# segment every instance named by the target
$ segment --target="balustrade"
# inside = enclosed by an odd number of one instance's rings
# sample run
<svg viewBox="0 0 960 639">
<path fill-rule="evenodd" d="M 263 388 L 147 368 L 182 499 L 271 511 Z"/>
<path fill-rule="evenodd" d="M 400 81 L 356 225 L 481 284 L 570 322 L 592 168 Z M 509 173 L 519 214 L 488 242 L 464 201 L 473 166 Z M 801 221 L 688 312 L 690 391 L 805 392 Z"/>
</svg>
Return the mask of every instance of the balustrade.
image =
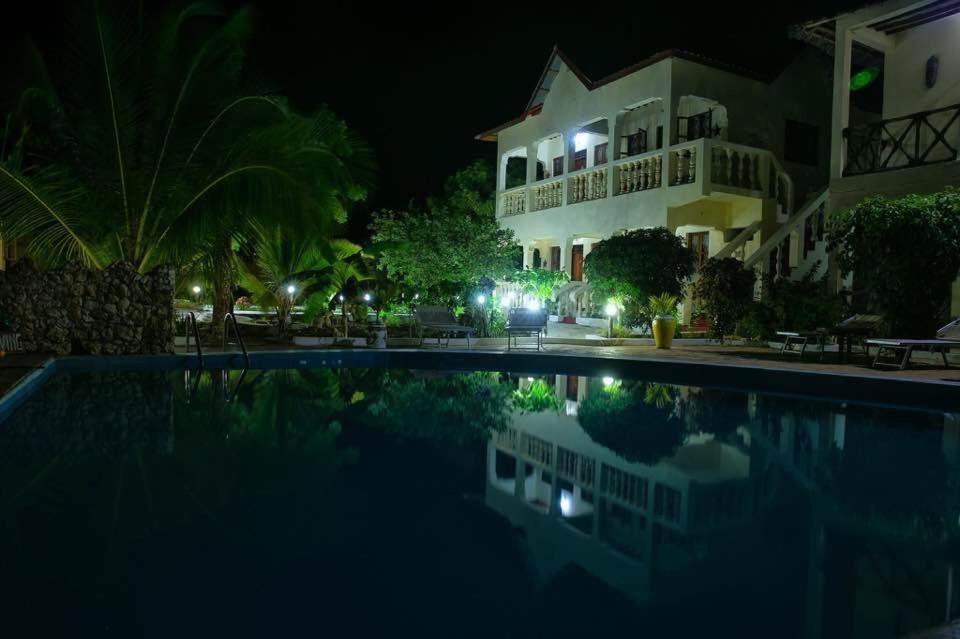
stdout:
<svg viewBox="0 0 960 639">
<path fill-rule="evenodd" d="M 533 186 L 532 210 L 537 211 L 561 206 L 563 203 L 563 181 L 559 180 L 542 185 Z"/>
<path fill-rule="evenodd" d="M 662 161 L 662 156 L 658 154 L 652 157 L 633 160 L 618 165 L 617 195 L 660 187 L 661 183 Z"/>
<path fill-rule="evenodd" d="M 713 183 L 737 187 L 750 190 L 762 190 L 762 182 L 760 176 L 761 152 L 715 144 L 711 148 L 711 179 Z"/>
<path fill-rule="evenodd" d="M 501 194 L 501 216 L 508 216 L 522 214 L 526 212 L 526 189 L 522 188 Z"/>
<path fill-rule="evenodd" d="M 688 184 L 696 182 L 697 149 L 696 145 L 671 151 L 671 157 L 674 168 L 674 172 L 671 183 L 673 185 Z"/>
<path fill-rule="evenodd" d="M 571 204 L 586 201 L 604 198 L 607 196 L 607 167 L 577 174 L 568 178 L 568 199 Z"/>
</svg>

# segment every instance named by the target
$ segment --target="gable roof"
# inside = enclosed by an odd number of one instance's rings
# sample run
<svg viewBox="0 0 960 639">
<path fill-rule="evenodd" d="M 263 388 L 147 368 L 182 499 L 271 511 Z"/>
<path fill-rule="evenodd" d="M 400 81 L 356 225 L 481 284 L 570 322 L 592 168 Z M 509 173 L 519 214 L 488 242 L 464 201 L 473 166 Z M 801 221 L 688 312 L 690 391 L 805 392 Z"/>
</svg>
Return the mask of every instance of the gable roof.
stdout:
<svg viewBox="0 0 960 639">
<path fill-rule="evenodd" d="M 524 110 L 518 117 L 476 135 L 474 139 L 482 141 L 496 141 L 498 133 L 540 112 L 555 80 L 564 64 L 572 72 L 589 92 L 668 58 L 678 58 L 702 64 L 760 81 L 767 81 L 755 73 L 705 56 L 681 49 L 669 49 L 658 52 L 634 64 L 623 68 L 596 81 L 591 80 L 556 44 L 552 50 L 546 65 Z"/>
</svg>

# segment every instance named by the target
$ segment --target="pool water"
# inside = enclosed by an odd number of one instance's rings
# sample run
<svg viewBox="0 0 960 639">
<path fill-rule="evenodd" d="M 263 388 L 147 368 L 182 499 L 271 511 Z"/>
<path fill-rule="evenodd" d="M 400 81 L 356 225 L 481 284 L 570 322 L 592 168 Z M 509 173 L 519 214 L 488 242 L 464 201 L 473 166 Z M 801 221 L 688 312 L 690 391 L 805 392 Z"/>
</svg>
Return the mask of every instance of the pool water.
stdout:
<svg viewBox="0 0 960 639">
<path fill-rule="evenodd" d="M 166 371 L 57 374 L 0 426 L 0 627 L 4 636 L 144 637 L 227 636 L 406 636 L 897 637 L 942 623 L 958 613 L 954 588 L 960 506 L 960 420 L 952 415 L 622 379 L 535 374 L 315 368 L 193 374 Z"/>
</svg>

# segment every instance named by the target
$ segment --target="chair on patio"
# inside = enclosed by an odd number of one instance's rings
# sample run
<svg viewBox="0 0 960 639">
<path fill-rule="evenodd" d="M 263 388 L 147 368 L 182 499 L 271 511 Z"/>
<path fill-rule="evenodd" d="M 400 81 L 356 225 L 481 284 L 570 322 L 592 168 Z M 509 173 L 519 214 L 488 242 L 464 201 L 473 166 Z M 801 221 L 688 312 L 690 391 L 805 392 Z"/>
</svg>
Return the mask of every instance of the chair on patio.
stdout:
<svg viewBox="0 0 960 639">
<path fill-rule="evenodd" d="M 547 314 L 545 310 L 533 310 L 522 308 L 512 308 L 509 312 L 506 327 L 509 351 L 514 347 L 520 347 L 515 338 L 521 336 L 536 337 L 536 350 L 540 352 L 542 345 L 542 338 L 545 332 L 547 323 Z"/>
<path fill-rule="evenodd" d="M 418 328 L 419 344 L 422 346 L 426 332 L 432 332 L 436 334 L 438 346 L 441 346 L 441 337 L 446 337 L 446 344 L 448 347 L 450 337 L 460 333 L 466 336 L 468 349 L 471 349 L 470 338 L 475 332 L 474 328 L 458 324 L 454 316 L 447 307 L 439 306 L 422 306 L 415 309 L 415 317 Z"/>
<path fill-rule="evenodd" d="M 866 347 L 877 346 L 877 352 L 872 363 L 872 367 L 885 366 L 906 370 L 913 351 L 920 350 L 941 354 L 945 368 L 949 368 L 947 354 L 952 347 L 960 347 L 960 319 L 956 319 L 938 330 L 934 339 L 866 339 Z M 884 352 L 889 352 L 894 358 L 890 361 L 881 361 L 881 357 Z"/>
<path fill-rule="evenodd" d="M 826 343 L 829 337 L 836 337 L 838 342 L 840 359 L 844 359 L 844 352 L 851 353 L 853 340 L 858 337 L 865 338 L 876 331 L 882 321 L 882 317 L 878 315 L 860 314 L 855 314 L 831 328 L 824 327 L 809 331 L 777 331 L 776 336 L 784 338 L 780 350 L 780 354 L 796 354 L 802 357 L 808 345 L 815 344 L 818 348 L 821 361 L 822 361 Z M 866 343 L 863 349 L 866 353 Z"/>
</svg>

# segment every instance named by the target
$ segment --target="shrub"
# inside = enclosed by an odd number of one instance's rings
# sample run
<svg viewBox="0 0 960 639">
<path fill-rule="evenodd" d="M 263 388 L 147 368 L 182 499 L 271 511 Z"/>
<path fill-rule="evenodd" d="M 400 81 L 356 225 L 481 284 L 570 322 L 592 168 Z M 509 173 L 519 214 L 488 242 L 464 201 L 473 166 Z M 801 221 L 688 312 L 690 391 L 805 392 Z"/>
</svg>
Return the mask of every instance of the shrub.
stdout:
<svg viewBox="0 0 960 639">
<path fill-rule="evenodd" d="M 821 327 L 834 326 L 844 315 L 844 305 L 840 296 L 830 293 L 826 277 L 817 280 L 812 277 L 814 270 L 798 282 L 783 278 L 774 282 L 769 276 L 764 285 L 764 297 L 762 301 L 749 304 L 737 331 L 747 337 L 769 339 L 774 338 L 777 330 L 811 330 Z"/>
<path fill-rule="evenodd" d="M 711 259 L 704 263 L 700 270 L 700 277 L 694 288 L 694 293 L 711 322 L 710 335 L 722 343 L 725 335 L 732 333 L 737 322 L 747 314 L 753 300 L 753 294 L 756 277 L 752 269 L 745 269 L 740 261 L 733 258 Z"/>
<path fill-rule="evenodd" d="M 623 299 L 624 309 L 621 319 L 626 323 L 646 324 L 649 318 L 643 307 L 650 296 L 667 293 L 678 297 L 682 295 L 684 284 L 693 272 L 693 257 L 680 239 L 664 227 L 649 229 L 640 229 L 606 239 L 594 245 L 584 262 L 584 271 L 598 300 Z"/>
<path fill-rule="evenodd" d="M 854 275 L 854 305 L 857 309 L 883 314 L 893 334 L 904 337 L 930 337 L 948 315 L 951 286 L 960 271 L 960 191 L 949 189 L 943 192 L 930 195 L 910 195 L 896 200 L 877 196 L 865 199 L 852 209 L 834 215 L 828 223 L 829 248 L 836 252 L 841 272 Z"/>
</svg>

